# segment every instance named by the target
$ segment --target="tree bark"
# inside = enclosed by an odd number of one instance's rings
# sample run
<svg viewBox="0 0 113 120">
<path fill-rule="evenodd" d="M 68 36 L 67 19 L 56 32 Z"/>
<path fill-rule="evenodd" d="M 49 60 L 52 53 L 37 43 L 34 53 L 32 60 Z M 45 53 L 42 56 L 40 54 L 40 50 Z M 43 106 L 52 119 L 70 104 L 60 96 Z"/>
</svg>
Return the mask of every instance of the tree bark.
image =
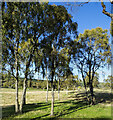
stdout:
<svg viewBox="0 0 113 120">
<path fill-rule="evenodd" d="M 48 83 L 47 72 L 47 67 L 46 70 L 46 74 L 47 86 L 46 98 L 46 104 L 48 101 Z"/>
<path fill-rule="evenodd" d="M 25 104 L 26 96 L 27 83 L 27 78 L 25 78 L 24 81 L 23 89 L 22 98 L 20 106 L 20 111 L 22 114 L 23 110 L 23 105 Z"/>
<path fill-rule="evenodd" d="M 15 87 L 16 91 L 16 95 L 15 106 L 15 112 L 18 113 L 19 111 L 19 107 L 18 94 L 18 79 L 16 79 Z"/>
<path fill-rule="evenodd" d="M 93 88 L 92 82 L 93 83 L 91 79 L 90 79 L 89 83 L 90 82 L 89 86 L 90 84 L 90 88 L 91 98 L 91 105 L 93 105 L 94 104 L 93 97 L 94 99 Z"/>
<path fill-rule="evenodd" d="M 19 111 L 19 106 L 18 93 L 18 85 L 19 75 L 18 71 L 19 67 L 18 58 L 18 53 L 19 41 L 17 41 L 17 47 L 15 49 L 15 63 L 16 77 L 16 84 L 15 82 L 16 95 L 15 108 L 15 112 L 18 113 Z"/>
<path fill-rule="evenodd" d="M 83 73 L 82 71 L 82 76 L 84 85 L 86 96 L 88 102 L 89 100 L 87 90 L 86 84 Z"/>
<path fill-rule="evenodd" d="M 30 58 L 28 62 L 26 64 L 26 69 L 24 82 L 23 89 L 22 97 L 20 107 L 20 111 L 22 114 L 23 110 L 23 106 L 26 102 L 26 92 L 27 86 L 27 82 L 28 78 L 27 80 L 28 72 L 29 68 L 31 60 L 32 60 L 33 55 L 31 54 L 30 53 Z M 34 52 L 33 51 L 33 53 L 34 53 Z"/>
<path fill-rule="evenodd" d="M 60 100 L 60 78 L 58 81 L 58 100 Z"/>
<path fill-rule="evenodd" d="M 48 102 L 48 80 L 46 76 L 47 82 L 47 89 L 46 98 L 46 102 Z"/>
<path fill-rule="evenodd" d="M 51 116 L 55 115 L 54 114 L 54 89 L 53 82 L 51 82 L 52 91 L 52 95 L 51 108 Z"/>
<path fill-rule="evenodd" d="M 51 116 L 54 116 L 54 90 L 53 81 L 55 72 L 54 69 L 55 71 L 54 64 L 54 55 L 52 55 L 52 62 L 51 60 L 52 64 L 52 68 L 51 81 L 52 92 L 52 96 L 51 107 Z M 53 48 L 54 48 L 54 47 L 53 46 Z M 53 49 L 53 51 L 54 51 L 54 50 Z"/>
</svg>

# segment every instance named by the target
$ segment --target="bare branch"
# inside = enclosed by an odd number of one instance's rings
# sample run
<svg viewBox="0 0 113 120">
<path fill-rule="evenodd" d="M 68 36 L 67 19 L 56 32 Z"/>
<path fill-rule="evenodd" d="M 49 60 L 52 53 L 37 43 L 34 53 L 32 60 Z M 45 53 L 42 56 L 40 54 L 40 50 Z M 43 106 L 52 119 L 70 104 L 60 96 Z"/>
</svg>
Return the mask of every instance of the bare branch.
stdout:
<svg viewBox="0 0 113 120">
<path fill-rule="evenodd" d="M 113 19 L 113 14 L 110 13 L 106 11 L 106 7 L 103 1 L 104 0 L 101 0 L 101 4 L 103 8 L 103 11 L 102 12 L 109 17 L 111 17 L 112 21 Z M 112 2 L 111 3 L 112 5 Z"/>
<path fill-rule="evenodd" d="M 89 0 L 86 2 L 82 2 L 77 6 L 83 6 L 85 4 L 89 3 L 91 1 Z"/>
<path fill-rule="evenodd" d="M 86 4 L 90 2 L 90 0 L 86 1 L 88 2 L 82 2 L 79 4 L 73 4 L 73 6 L 79 6 L 80 7 L 84 5 L 85 4 Z M 68 1 L 67 5 L 69 6 L 72 5 L 72 3 L 71 5 Z M 77 3 L 76 0 L 75 2 Z"/>
</svg>

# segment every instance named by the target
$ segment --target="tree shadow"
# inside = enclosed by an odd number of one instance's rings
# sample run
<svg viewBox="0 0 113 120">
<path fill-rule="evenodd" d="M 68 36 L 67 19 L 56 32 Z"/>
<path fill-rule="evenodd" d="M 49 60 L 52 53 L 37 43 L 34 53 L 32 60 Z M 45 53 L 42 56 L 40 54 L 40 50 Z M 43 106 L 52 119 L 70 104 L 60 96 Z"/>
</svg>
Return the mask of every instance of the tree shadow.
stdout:
<svg viewBox="0 0 113 120">
<path fill-rule="evenodd" d="M 95 92 L 95 96 L 96 104 L 101 103 L 109 103 L 109 105 L 112 101 L 113 103 L 113 93 L 109 93 L 105 92 L 107 93 Z"/>
<path fill-rule="evenodd" d="M 7 106 L 4 106 L 6 107 L 2 106 L 2 118 L 7 117 L 13 115 L 15 115 L 15 105 L 11 105 Z"/>
<path fill-rule="evenodd" d="M 61 104 L 63 103 L 65 106 L 66 103 L 70 103 L 73 105 L 64 109 L 66 110 L 62 110 L 64 111 L 62 112 L 63 111 L 55 113 L 57 119 L 58 118 L 64 116 L 62 115 L 67 115 L 76 111 L 87 108 L 88 107 L 90 107 L 90 105 L 88 105 L 86 101 L 76 101 L 76 99 L 72 100 L 70 100 L 62 102 L 58 102 Z"/>
<path fill-rule="evenodd" d="M 95 104 L 102 103 L 109 103 L 113 102 L 113 93 L 109 93 L 105 92 L 104 93 L 100 92 L 94 92 L 94 96 L 95 100 L 94 99 L 95 103 Z M 86 93 L 84 92 L 80 93 L 79 93 L 75 95 L 72 95 L 68 98 L 74 98 L 76 100 L 81 101 L 85 101 L 83 100 L 87 101 Z M 88 93 L 88 97 L 90 97 L 90 93 L 88 90 L 87 95 Z"/>
<path fill-rule="evenodd" d="M 38 117 L 36 117 L 30 120 L 42 119 L 40 118 L 45 117 L 51 114 L 45 114 L 45 115 Z M 49 117 L 48 119 L 50 119 Z"/>
<path fill-rule="evenodd" d="M 50 103 L 48 102 L 49 103 L 43 102 L 39 102 L 41 103 L 37 103 L 27 104 L 23 106 L 23 112 L 22 113 L 26 113 L 26 112 L 38 110 L 42 109 L 46 109 L 46 108 L 50 107 Z M 12 105 L 8 106 L 4 106 L 6 107 L 2 106 L 2 117 L 5 118 L 7 117 L 19 115 L 20 113 L 16 114 L 15 111 L 15 105 Z"/>
</svg>

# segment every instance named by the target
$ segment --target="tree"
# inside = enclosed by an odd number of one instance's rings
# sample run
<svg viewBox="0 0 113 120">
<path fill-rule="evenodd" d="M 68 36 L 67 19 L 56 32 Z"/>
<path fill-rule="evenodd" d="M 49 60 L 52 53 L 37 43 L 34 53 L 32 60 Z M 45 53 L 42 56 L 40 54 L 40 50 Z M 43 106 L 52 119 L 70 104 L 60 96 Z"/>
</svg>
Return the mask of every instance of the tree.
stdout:
<svg viewBox="0 0 113 120">
<path fill-rule="evenodd" d="M 72 33 L 72 32 L 76 34 L 77 24 L 72 22 L 71 17 L 71 15 L 67 13 L 67 10 L 62 6 L 48 5 L 48 3 L 41 3 L 41 5 L 38 1 L 38 3 L 3 3 L 3 27 L 2 25 L 3 31 L 3 53 L 4 67 L 6 62 L 11 68 L 12 74 L 13 75 L 14 75 L 16 79 L 16 112 L 20 111 L 19 110 L 18 93 L 18 84 L 19 72 L 23 70 L 24 72 L 25 77 L 23 85 L 23 91 L 22 98 L 20 106 L 20 110 L 22 113 L 23 104 L 24 104 L 27 86 L 27 82 L 29 73 L 30 73 L 31 63 L 35 63 L 35 70 L 36 72 L 40 70 L 41 67 L 43 71 L 43 77 L 45 74 L 45 68 L 47 68 L 48 67 L 51 79 L 52 93 L 53 99 L 52 106 L 51 115 L 53 115 L 54 92 L 53 89 L 53 81 L 55 73 L 55 71 L 58 66 L 58 64 L 62 65 L 67 64 L 66 68 L 67 67 L 69 67 L 69 62 L 68 58 L 64 54 L 60 53 L 61 49 L 66 47 L 66 45 L 71 41 L 70 36 L 66 34 L 69 33 L 67 32 Z M 22 70 L 22 66 L 24 65 L 25 63 L 25 65 Z M 53 24 L 50 24 L 52 20 Z M 21 62 L 22 64 L 19 63 Z"/>
<path fill-rule="evenodd" d="M 105 85 L 105 86 L 110 88 L 113 89 L 113 80 L 112 82 L 113 78 L 112 75 L 109 75 L 107 79 L 104 79 Z"/>
<path fill-rule="evenodd" d="M 5 88 L 3 87 L 8 88 L 15 88 L 14 83 L 15 83 L 15 79 L 14 78 L 9 71 L 7 74 L 7 72 L 3 72 L 3 70 L 1 74 L 2 78 L 2 83 L 1 87 Z"/>
<path fill-rule="evenodd" d="M 13 76 L 15 76 L 16 80 L 16 112 L 18 112 L 19 111 L 18 94 L 18 81 L 20 68 L 24 63 L 26 67 L 26 68 L 24 67 L 25 72 L 25 76 L 23 88 L 23 92 L 22 99 L 20 107 L 20 110 L 22 113 L 22 107 L 24 103 L 25 99 L 26 90 L 27 86 L 27 81 L 30 70 L 29 70 L 31 63 L 31 62 L 33 59 L 34 53 L 37 58 L 36 52 L 37 54 L 39 42 L 37 42 L 40 36 L 44 33 L 43 24 L 42 24 L 44 20 L 43 17 L 43 10 L 40 4 L 38 3 L 3 3 L 3 23 L 2 27 L 3 35 L 3 55 L 4 69 L 5 67 L 5 66 L 9 65 Z M 37 14 L 34 10 L 34 7 L 37 12 Z M 20 61 L 23 63 L 21 66 Z M 16 73 L 16 74 L 13 73 L 17 72 Z"/>
<path fill-rule="evenodd" d="M 85 77 L 88 76 L 89 82 L 90 91 L 91 95 L 91 104 L 94 104 L 93 97 L 94 96 L 93 91 L 93 82 L 96 71 L 101 67 L 104 67 L 105 64 L 110 62 L 110 56 L 111 54 L 109 42 L 109 36 L 107 34 L 107 30 L 103 30 L 102 28 L 97 27 L 96 29 L 86 30 L 85 30 L 83 34 L 79 34 L 78 38 L 75 41 L 75 45 L 77 49 L 75 50 L 77 51 L 73 58 L 76 65 L 82 74 L 82 76 L 84 83 L 85 89 L 86 87 Z"/>
<path fill-rule="evenodd" d="M 67 78 L 66 76 L 65 83 L 67 90 L 68 91 L 68 89 L 72 89 L 73 88 L 73 84 L 74 86 L 76 81 L 75 82 L 73 74 L 70 74 Z M 66 93 L 68 94 L 68 92 Z"/>
<path fill-rule="evenodd" d="M 81 79 L 78 78 L 78 75 L 75 75 L 74 78 L 75 83 L 75 87 L 81 86 L 82 82 Z"/>
<path fill-rule="evenodd" d="M 3 52 L 2 56 L 3 60 L 3 69 L 9 72 L 11 72 L 11 74 L 15 77 L 16 81 L 15 83 L 16 93 L 15 108 L 15 112 L 19 112 L 19 108 L 18 95 L 18 86 L 19 76 L 20 62 L 19 64 L 20 58 L 19 51 L 18 51 L 20 43 L 22 40 L 21 35 L 22 31 L 21 27 L 22 28 L 23 19 L 22 8 L 21 9 L 22 5 L 23 4 L 17 3 L 3 3 L 2 6 L 2 31 L 3 35 L 2 33 L 3 41 Z"/>
<path fill-rule="evenodd" d="M 53 82 L 55 75 L 56 74 L 59 67 L 60 66 L 65 67 L 63 68 L 69 67 L 69 55 L 64 54 L 61 52 L 65 50 L 63 50 L 71 40 L 69 35 L 67 35 L 68 31 L 70 33 L 76 33 L 77 25 L 77 24 L 72 22 L 71 17 L 67 12 L 68 11 L 64 8 L 66 7 L 53 5 L 50 5 L 46 6 L 45 10 L 47 14 L 46 16 L 45 14 L 45 20 L 46 18 L 45 24 L 48 26 L 45 26 L 45 30 L 47 31 L 45 35 L 45 39 L 40 43 L 42 43 L 43 53 L 43 63 L 46 69 L 47 66 L 49 73 L 49 77 L 51 82 L 52 92 L 52 96 L 51 111 L 51 115 L 54 115 L 54 89 Z M 54 24 L 51 24 L 51 20 L 52 22 Z M 52 29 L 47 29 L 50 28 Z M 66 65 L 67 63 L 67 67 Z M 49 11 L 50 10 L 52 11 Z"/>
<path fill-rule="evenodd" d="M 26 19 L 25 28 L 23 28 L 23 30 L 25 34 L 24 38 L 28 41 L 25 41 L 21 44 L 22 48 L 21 50 L 20 48 L 21 53 L 23 53 L 22 58 L 23 56 L 23 63 L 24 63 L 26 67 L 25 68 L 25 76 L 23 88 L 23 93 L 21 102 L 20 106 L 20 110 L 22 113 L 23 107 L 24 103 L 25 105 L 26 91 L 27 87 L 28 75 L 29 75 L 31 70 L 30 69 L 32 66 L 32 64 L 35 64 L 35 72 L 39 71 L 40 67 L 42 63 L 42 53 L 40 49 L 40 47 L 39 49 L 41 43 L 39 41 L 43 40 L 43 34 L 45 33 L 44 28 L 44 22 L 45 24 L 44 15 L 42 15 L 46 13 L 43 13 L 43 8 L 44 4 L 40 4 L 39 2 L 35 3 L 28 3 L 28 5 L 25 12 Z M 34 10 L 35 8 L 35 12 Z"/>
</svg>

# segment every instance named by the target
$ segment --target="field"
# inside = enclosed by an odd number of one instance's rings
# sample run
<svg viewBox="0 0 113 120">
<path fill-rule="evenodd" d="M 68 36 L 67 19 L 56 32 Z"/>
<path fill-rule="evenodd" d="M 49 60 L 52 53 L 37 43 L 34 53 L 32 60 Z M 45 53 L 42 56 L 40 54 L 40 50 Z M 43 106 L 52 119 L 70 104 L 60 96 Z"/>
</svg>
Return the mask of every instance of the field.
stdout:
<svg viewBox="0 0 113 120">
<path fill-rule="evenodd" d="M 110 90 L 102 90 L 96 89 L 94 93 L 95 93 L 96 96 L 95 105 L 89 105 L 85 100 L 85 95 L 84 90 L 78 91 L 79 90 L 70 91 L 69 90 L 67 95 L 66 91 L 61 91 L 60 94 L 60 99 L 58 102 L 58 91 L 54 92 L 55 94 L 54 114 L 55 114 L 54 118 L 105 118 L 109 119 L 112 118 L 111 113 L 111 103 L 113 99 L 113 96 Z M 1 96 L 2 94 L 2 104 L 0 104 L 1 107 L 2 105 L 2 118 L 8 120 L 8 119 L 21 118 L 33 119 L 46 118 L 51 118 L 50 114 L 51 108 L 51 91 L 49 91 L 49 94 L 48 103 L 46 103 L 46 91 L 39 90 L 35 89 L 31 89 L 27 90 L 27 103 L 24 107 L 23 112 L 24 110 L 23 114 L 14 114 L 15 94 L 15 90 L 13 89 L 3 88 L 0 91 Z M 19 90 L 19 100 L 20 102 L 22 90 Z"/>
</svg>

